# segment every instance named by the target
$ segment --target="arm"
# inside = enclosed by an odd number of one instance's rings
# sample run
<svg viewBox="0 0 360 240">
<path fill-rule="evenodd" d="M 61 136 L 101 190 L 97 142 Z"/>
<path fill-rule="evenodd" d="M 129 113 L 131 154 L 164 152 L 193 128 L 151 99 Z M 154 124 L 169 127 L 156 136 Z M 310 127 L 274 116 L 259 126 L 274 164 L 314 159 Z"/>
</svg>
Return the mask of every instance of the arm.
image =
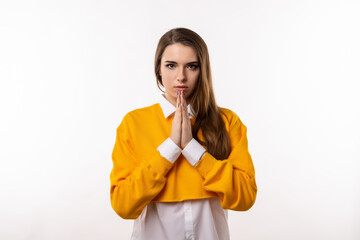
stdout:
<svg viewBox="0 0 360 240">
<path fill-rule="evenodd" d="M 201 175 L 204 179 L 204 188 L 208 191 L 216 192 L 219 197 L 222 208 L 240 211 L 245 211 L 251 208 L 255 201 L 257 192 L 257 187 L 255 179 L 255 172 L 252 160 L 248 150 L 248 143 L 246 133 L 248 131 L 235 113 L 229 127 L 229 132 L 232 149 L 228 158 L 224 160 L 220 161 L 216 159 L 208 152 L 198 150 L 196 155 L 191 157 L 188 153 L 186 157 L 183 149 L 183 154 Z M 196 159 L 196 156 L 201 156 L 201 153 L 204 153 L 200 161 L 195 161 L 190 159 Z M 191 146 L 200 150 L 201 145 L 197 141 L 193 145 L 198 144 L 198 147 Z"/>
<path fill-rule="evenodd" d="M 111 187 L 110 190 L 111 205 L 115 212 L 121 217 L 125 219 L 136 219 L 141 213 L 144 207 L 165 187 L 166 180 L 165 176 L 172 166 L 174 164 L 160 155 L 160 152 L 155 150 L 153 155 L 149 157 L 146 161 L 138 161 L 135 154 L 129 126 L 127 120 L 124 118 L 117 130 L 115 145 L 112 153 L 113 167 L 110 176 Z"/>
</svg>

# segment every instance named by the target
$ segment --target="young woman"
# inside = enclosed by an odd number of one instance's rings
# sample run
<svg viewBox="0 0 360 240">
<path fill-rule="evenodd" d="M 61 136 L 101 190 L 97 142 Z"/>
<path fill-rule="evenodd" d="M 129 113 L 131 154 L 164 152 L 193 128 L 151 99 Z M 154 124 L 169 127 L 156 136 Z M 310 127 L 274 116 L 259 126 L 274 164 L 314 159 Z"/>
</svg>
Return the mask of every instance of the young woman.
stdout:
<svg viewBox="0 0 360 240">
<path fill-rule="evenodd" d="M 132 239 L 181 240 L 185 239 L 208 240 L 216 239 L 220 240 L 229 239 L 229 232 L 227 220 L 227 210 L 246 211 L 255 203 L 257 190 L 254 166 L 248 150 L 247 129 L 237 115 L 231 110 L 217 106 L 214 95 L 208 51 L 205 43 L 199 35 L 189 29 L 177 28 L 169 31 L 162 36 L 157 47 L 155 59 L 155 74 L 159 89 L 165 88 L 165 92 L 159 96 L 159 102 L 149 106 L 131 111 L 125 115 L 117 129 L 115 145 L 112 153 L 113 167 L 110 175 L 111 187 L 110 193 L 112 207 L 119 216 L 125 219 L 135 219 Z"/>
</svg>

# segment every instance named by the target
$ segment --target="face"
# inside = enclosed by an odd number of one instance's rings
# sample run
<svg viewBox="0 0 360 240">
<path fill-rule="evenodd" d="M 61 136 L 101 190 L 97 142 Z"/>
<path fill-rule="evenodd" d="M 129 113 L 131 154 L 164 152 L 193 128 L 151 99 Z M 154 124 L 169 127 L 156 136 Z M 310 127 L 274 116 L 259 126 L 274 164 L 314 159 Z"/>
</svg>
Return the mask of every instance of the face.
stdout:
<svg viewBox="0 0 360 240">
<path fill-rule="evenodd" d="M 200 73 L 200 64 L 198 60 L 195 52 L 192 47 L 183 45 L 179 43 L 175 43 L 166 47 L 164 51 L 162 56 L 160 69 L 160 73 L 165 90 L 165 95 L 167 100 L 176 106 L 176 90 L 183 90 L 185 94 L 185 100 L 193 92 Z"/>
</svg>

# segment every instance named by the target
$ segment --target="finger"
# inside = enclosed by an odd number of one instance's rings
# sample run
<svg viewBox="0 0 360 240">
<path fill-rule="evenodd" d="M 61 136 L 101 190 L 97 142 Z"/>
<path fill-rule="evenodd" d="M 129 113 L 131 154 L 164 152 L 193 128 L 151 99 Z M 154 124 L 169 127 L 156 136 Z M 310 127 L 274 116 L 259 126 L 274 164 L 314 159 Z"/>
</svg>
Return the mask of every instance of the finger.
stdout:
<svg viewBox="0 0 360 240">
<path fill-rule="evenodd" d="M 180 102 L 179 90 L 178 89 L 176 93 L 178 93 L 176 95 L 177 99 L 177 103 L 176 106 L 178 109 Z"/>
<path fill-rule="evenodd" d="M 184 104 L 183 95 L 183 91 L 180 92 L 181 98 L 181 104 L 183 105 Z"/>
<path fill-rule="evenodd" d="M 182 118 L 184 123 L 187 124 L 189 120 L 187 112 L 187 108 L 182 105 L 182 110 L 183 108 L 182 114 Z"/>
<path fill-rule="evenodd" d="M 184 114 L 183 112 L 183 108 L 181 104 L 179 102 L 179 107 L 177 111 L 178 111 L 179 116 L 178 120 L 179 118 L 179 123 L 181 126 L 182 120 L 182 118 Z M 180 126 L 179 126 L 180 128 L 182 127 Z"/>
<path fill-rule="evenodd" d="M 181 103 L 182 109 L 182 117 L 184 118 L 185 115 L 184 110 L 185 110 L 183 98 L 183 91 L 181 91 L 180 94 Z"/>
<path fill-rule="evenodd" d="M 184 91 L 179 91 L 180 104 L 182 104 L 183 100 L 182 97 L 182 92 Z"/>
<path fill-rule="evenodd" d="M 185 97 L 185 94 L 183 90 L 182 98 L 183 106 L 187 112 L 187 105 Z"/>
<path fill-rule="evenodd" d="M 182 115 L 182 111 L 181 96 L 181 91 L 178 91 L 178 96 L 177 103 L 178 101 L 178 106 L 176 110 L 180 115 L 180 119 Z"/>
<path fill-rule="evenodd" d="M 182 118 L 182 114 L 183 116 L 182 112 L 180 98 L 180 91 L 177 91 L 177 100 L 175 113 L 174 117 L 176 122 L 177 123 L 181 124 Z"/>
<path fill-rule="evenodd" d="M 184 95 L 182 96 L 183 98 L 183 102 L 184 114 L 185 116 L 183 117 L 188 117 L 188 108 L 187 110 L 186 100 L 184 99 Z"/>
</svg>

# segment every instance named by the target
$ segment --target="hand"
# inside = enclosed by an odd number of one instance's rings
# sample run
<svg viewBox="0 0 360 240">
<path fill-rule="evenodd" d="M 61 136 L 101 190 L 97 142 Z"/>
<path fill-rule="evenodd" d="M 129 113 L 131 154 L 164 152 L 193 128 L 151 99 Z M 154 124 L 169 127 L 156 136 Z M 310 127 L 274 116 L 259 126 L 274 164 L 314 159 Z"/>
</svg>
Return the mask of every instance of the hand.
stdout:
<svg viewBox="0 0 360 240">
<path fill-rule="evenodd" d="M 179 91 L 177 95 L 176 111 L 175 112 L 174 118 L 172 124 L 171 136 L 170 137 L 173 141 L 176 144 L 182 149 L 184 149 L 189 142 L 190 142 L 193 137 L 192 134 L 191 125 L 191 121 L 190 121 L 187 109 L 186 100 L 184 99 L 184 95 L 183 91 Z"/>
<path fill-rule="evenodd" d="M 174 117 L 172 124 L 171 135 L 170 137 L 174 143 L 180 147 L 181 147 L 181 130 L 182 124 L 181 126 L 182 120 L 182 107 L 180 93 L 178 90 L 177 94 L 177 98 L 176 109 Z"/>
<path fill-rule="evenodd" d="M 183 90 L 181 95 L 182 115 L 181 134 L 181 148 L 184 149 L 189 142 L 190 142 L 193 137 L 192 135 L 191 122 L 189 118 L 189 114 L 188 114 L 186 101 L 184 98 L 184 93 Z"/>
</svg>

